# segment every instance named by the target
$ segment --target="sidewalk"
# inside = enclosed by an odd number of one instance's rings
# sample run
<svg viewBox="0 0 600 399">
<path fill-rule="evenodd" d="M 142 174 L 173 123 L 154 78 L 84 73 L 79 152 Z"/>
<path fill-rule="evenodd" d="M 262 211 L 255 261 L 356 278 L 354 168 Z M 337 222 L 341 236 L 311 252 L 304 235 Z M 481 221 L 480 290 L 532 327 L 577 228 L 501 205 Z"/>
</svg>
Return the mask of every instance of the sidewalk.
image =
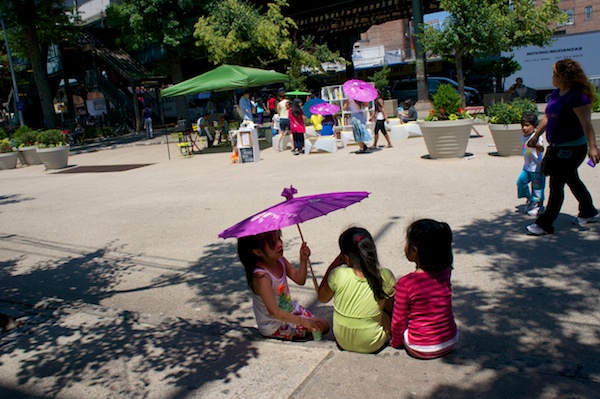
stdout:
<svg viewBox="0 0 600 399">
<path fill-rule="evenodd" d="M 294 155 L 264 149 L 259 163 L 230 165 L 228 152 L 213 152 L 186 158 L 178 156 L 172 143 L 170 161 L 163 138 L 116 144 L 110 150 L 72 154 L 68 163 L 74 166 L 144 165 L 133 169 L 109 173 L 55 173 L 34 165 L 0 172 L 0 313 L 16 318 L 24 325 L 0 335 L 0 398 L 318 398 L 596 398 L 600 387 L 600 353 L 599 260 L 597 254 L 600 225 L 578 228 L 569 223 L 578 210 L 569 191 L 553 236 L 531 237 L 523 233 L 531 218 L 514 211 L 517 205 L 515 181 L 522 164 L 520 157 L 494 157 L 490 131 L 478 129 L 485 137 L 471 139 L 467 151 L 475 157 L 447 160 L 427 160 L 424 142 L 419 138 L 394 143 L 394 148 L 357 156 L 354 145 L 333 154 Z M 391 347 L 374 356 L 343 352 L 336 347 L 331 332 L 319 342 L 291 343 L 262 339 L 256 331 L 243 271 L 237 260 L 234 240 L 217 239 L 218 232 L 265 207 L 281 201 L 280 191 L 292 183 L 302 196 L 320 192 L 366 190 L 372 193 L 368 199 L 322 218 L 304 223 L 301 229 L 311 249 L 313 266 L 319 282 L 335 254 L 339 232 L 354 222 L 368 228 L 376 239 L 381 266 L 390 268 L 398 278 L 414 268 L 403 256 L 404 232 L 411 221 L 425 216 L 449 222 L 454 232 L 454 309 L 461 336 L 454 352 L 441 360 L 418 361 Z M 331 317 L 332 304 L 318 304 L 310 281 L 303 288 L 290 283 L 292 297 L 324 317 Z M 584 165 L 579 172 L 596 200 L 600 201 L 600 173 Z M 300 241 L 296 230 L 284 229 L 285 256 L 296 264 Z"/>
</svg>

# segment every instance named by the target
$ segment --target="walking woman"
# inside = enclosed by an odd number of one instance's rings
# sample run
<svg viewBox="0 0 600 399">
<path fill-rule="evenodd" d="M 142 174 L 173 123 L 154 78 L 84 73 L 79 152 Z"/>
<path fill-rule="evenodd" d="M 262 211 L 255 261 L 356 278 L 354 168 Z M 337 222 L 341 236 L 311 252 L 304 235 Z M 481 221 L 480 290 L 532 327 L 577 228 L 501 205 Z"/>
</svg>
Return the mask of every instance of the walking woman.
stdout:
<svg viewBox="0 0 600 399">
<path fill-rule="evenodd" d="M 579 214 L 573 220 L 574 224 L 581 225 L 599 221 L 599 216 L 591 196 L 578 174 L 578 168 L 584 160 L 587 154 L 594 165 L 600 162 L 600 154 L 595 138 L 595 134 L 591 121 L 591 101 L 594 89 L 589 82 L 585 73 L 578 62 L 570 59 L 563 59 L 553 65 L 552 83 L 556 88 L 550 95 L 545 114 L 536 132 L 526 144 L 530 147 L 535 147 L 541 134 L 545 132 L 549 147 L 542 163 L 542 173 L 550 177 L 549 187 L 550 191 L 546 211 L 539 216 L 534 224 L 527 226 L 528 233 L 535 235 L 553 234 L 554 230 L 553 223 L 558 216 L 564 200 L 564 185 L 568 185 L 579 204 Z"/>
</svg>

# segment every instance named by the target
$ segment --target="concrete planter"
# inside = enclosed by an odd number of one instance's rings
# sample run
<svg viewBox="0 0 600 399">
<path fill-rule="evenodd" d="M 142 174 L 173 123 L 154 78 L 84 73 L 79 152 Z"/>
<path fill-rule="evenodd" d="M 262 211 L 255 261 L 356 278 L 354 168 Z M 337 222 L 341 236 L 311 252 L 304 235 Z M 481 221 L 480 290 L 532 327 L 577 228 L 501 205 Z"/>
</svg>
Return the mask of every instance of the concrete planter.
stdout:
<svg viewBox="0 0 600 399">
<path fill-rule="evenodd" d="M 422 133 L 430 158 L 434 159 L 439 158 L 461 158 L 465 156 L 467 146 L 473 123 L 473 119 L 460 119 L 458 120 L 437 121 L 423 122 L 417 122 Z"/>
<path fill-rule="evenodd" d="M 38 155 L 36 151 L 38 146 L 27 146 L 18 148 L 18 157 L 22 164 L 27 165 L 37 165 L 42 164 L 42 162 Z"/>
<path fill-rule="evenodd" d="M 16 167 L 18 156 L 18 152 L 9 152 L 5 153 L 0 153 L 0 170 L 11 169 L 15 169 Z"/>
<path fill-rule="evenodd" d="M 498 155 L 505 156 L 522 155 L 522 140 L 523 134 L 520 124 L 489 124 L 489 128 L 492 134 L 493 139 L 495 143 Z"/>
<path fill-rule="evenodd" d="M 44 165 L 46 169 L 58 169 L 65 168 L 68 163 L 68 158 L 70 147 L 69 145 L 59 147 L 38 149 L 37 148 L 37 152 Z"/>
</svg>

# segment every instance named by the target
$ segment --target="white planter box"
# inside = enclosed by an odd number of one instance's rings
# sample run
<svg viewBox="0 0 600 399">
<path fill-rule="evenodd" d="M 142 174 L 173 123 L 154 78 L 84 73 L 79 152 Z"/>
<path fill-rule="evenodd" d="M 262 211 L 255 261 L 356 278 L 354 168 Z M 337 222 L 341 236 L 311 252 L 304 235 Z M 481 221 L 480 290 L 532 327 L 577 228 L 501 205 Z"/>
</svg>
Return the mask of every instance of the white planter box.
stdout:
<svg viewBox="0 0 600 399">
<path fill-rule="evenodd" d="M 68 158 L 70 147 L 69 145 L 59 147 L 38 149 L 37 150 L 38 155 L 42 161 L 46 169 L 58 169 L 65 168 L 68 164 Z"/>
<path fill-rule="evenodd" d="M 492 134 L 493 139 L 495 143 L 498 155 L 505 156 L 522 155 L 522 141 L 523 133 L 520 124 L 510 124 L 506 125 L 502 124 L 489 124 L 489 128 Z"/>
<path fill-rule="evenodd" d="M 420 122 L 417 123 L 421 130 L 430 158 L 434 159 L 439 158 L 461 158 L 465 156 L 467 146 L 473 123 L 473 119 L 461 119 L 457 120 Z"/>
<path fill-rule="evenodd" d="M 18 156 L 18 152 L 9 152 L 5 153 L 0 153 L 0 170 L 11 169 L 15 169 L 16 167 Z"/>
</svg>

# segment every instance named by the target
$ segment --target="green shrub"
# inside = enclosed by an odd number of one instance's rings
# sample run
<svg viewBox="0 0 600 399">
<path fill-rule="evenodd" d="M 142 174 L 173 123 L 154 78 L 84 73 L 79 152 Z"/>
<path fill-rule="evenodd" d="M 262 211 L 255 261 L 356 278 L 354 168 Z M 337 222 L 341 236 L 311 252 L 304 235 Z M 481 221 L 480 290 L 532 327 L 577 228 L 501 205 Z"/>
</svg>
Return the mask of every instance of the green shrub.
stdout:
<svg viewBox="0 0 600 399">
<path fill-rule="evenodd" d="M 19 148 L 24 146 L 37 145 L 37 133 L 32 129 L 27 126 L 22 126 L 17 129 L 13 135 L 13 140 L 15 147 Z"/>
<path fill-rule="evenodd" d="M 516 124 L 520 122 L 523 115 L 528 112 L 532 112 L 538 114 L 537 104 L 532 100 L 524 98 L 518 98 L 511 102 L 497 102 L 488 107 L 487 112 L 489 119 L 489 123 L 496 124 Z"/>
<path fill-rule="evenodd" d="M 427 121 L 445 120 L 464 119 L 469 118 L 468 112 L 461 108 L 462 101 L 460 95 L 452 85 L 446 84 L 440 84 L 437 89 L 437 93 L 432 96 L 433 109 L 425 119 Z"/>
<path fill-rule="evenodd" d="M 597 89 L 593 91 L 592 108 L 592 112 L 600 112 L 600 94 L 599 94 Z"/>
<path fill-rule="evenodd" d="M 13 147 L 9 139 L 5 137 L 0 140 L 0 153 L 8 153 L 13 151 Z"/>
<path fill-rule="evenodd" d="M 8 136 L 5 131 L 1 128 L 0 129 L 0 140 L 7 138 L 8 138 Z"/>
<path fill-rule="evenodd" d="M 42 130 L 38 131 L 37 135 L 38 147 L 43 148 L 48 148 L 61 146 L 66 145 L 65 138 L 61 130 L 55 129 L 51 129 L 47 130 Z"/>
</svg>

